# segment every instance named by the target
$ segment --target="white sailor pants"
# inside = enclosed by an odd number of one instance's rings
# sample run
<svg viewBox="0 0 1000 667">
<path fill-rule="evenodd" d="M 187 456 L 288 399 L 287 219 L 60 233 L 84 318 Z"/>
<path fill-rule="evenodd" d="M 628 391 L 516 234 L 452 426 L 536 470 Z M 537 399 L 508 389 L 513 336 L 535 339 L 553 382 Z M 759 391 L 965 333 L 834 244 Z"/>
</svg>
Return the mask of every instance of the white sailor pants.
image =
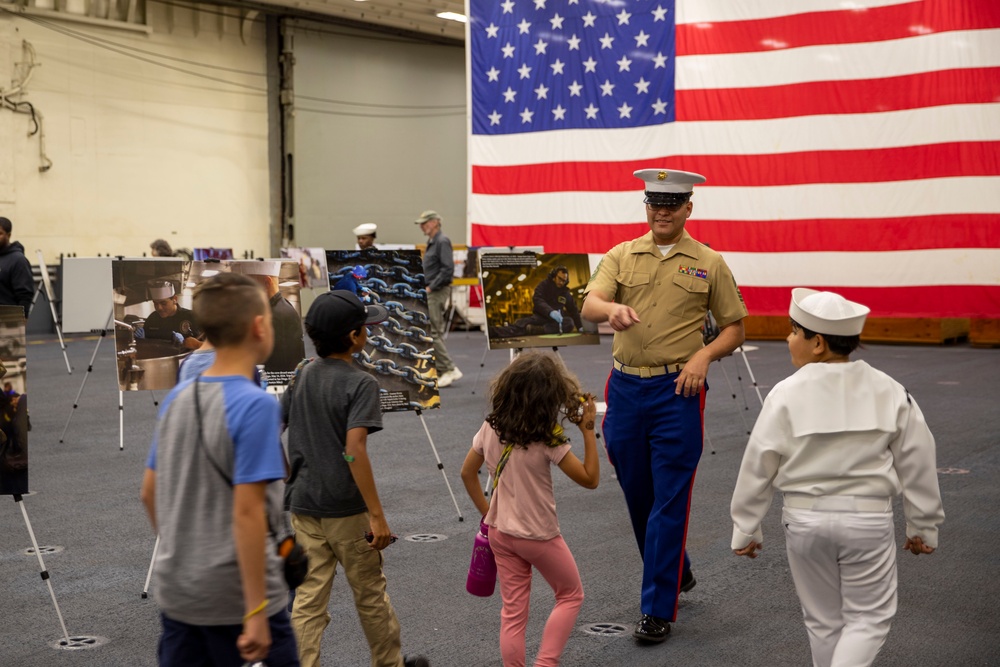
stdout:
<svg viewBox="0 0 1000 667">
<path fill-rule="evenodd" d="M 897 577 L 893 517 L 890 499 L 872 499 L 847 496 L 826 496 L 803 502 L 803 498 L 790 499 L 786 496 L 782 522 L 785 530 L 788 559 L 810 641 L 814 667 L 866 667 L 871 665 L 885 641 L 897 608 Z"/>
</svg>

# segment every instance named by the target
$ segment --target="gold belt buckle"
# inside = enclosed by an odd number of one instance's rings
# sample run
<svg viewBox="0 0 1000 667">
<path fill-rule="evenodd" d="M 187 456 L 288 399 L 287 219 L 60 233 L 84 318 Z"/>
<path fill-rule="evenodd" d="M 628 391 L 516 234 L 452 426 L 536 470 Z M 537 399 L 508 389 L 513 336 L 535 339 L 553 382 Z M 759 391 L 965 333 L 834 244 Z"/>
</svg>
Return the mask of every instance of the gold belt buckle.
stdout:
<svg viewBox="0 0 1000 667">
<path fill-rule="evenodd" d="M 642 366 L 644 367 L 639 367 L 639 376 L 642 378 L 651 378 L 650 367 Z"/>
</svg>

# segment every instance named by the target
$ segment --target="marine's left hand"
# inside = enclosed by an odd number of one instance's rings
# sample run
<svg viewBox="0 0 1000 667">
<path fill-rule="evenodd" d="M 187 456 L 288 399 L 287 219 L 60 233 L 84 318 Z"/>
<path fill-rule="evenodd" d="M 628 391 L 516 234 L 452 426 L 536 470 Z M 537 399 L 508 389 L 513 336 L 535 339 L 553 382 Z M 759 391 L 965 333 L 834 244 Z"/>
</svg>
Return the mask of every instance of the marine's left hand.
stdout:
<svg viewBox="0 0 1000 667">
<path fill-rule="evenodd" d="M 687 362 L 675 381 L 676 386 L 675 390 L 675 394 L 679 395 L 683 393 L 686 398 L 700 393 L 704 385 L 706 379 L 710 361 L 707 356 L 702 355 L 698 352 Z"/>
<path fill-rule="evenodd" d="M 907 538 L 903 546 L 904 550 L 908 550 L 915 555 L 928 554 L 933 553 L 935 549 L 924 544 L 920 536 L 911 537 Z"/>
</svg>

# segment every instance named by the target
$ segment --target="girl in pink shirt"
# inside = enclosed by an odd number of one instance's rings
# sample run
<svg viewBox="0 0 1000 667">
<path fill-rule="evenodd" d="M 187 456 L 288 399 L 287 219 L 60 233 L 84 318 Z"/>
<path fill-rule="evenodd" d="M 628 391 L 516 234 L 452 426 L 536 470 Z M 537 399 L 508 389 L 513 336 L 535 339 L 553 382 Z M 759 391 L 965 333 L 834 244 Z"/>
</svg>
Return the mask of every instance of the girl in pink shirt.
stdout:
<svg viewBox="0 0 1000 667">
<path fill-rule="evenodd" d="M 583 601 L 583 589 L 576 563 L 559 530 L 550 467 L 555 464 L 572 480 L 589 489 L 597 488 L 600 474 L 595 435 L 596 406 L 592 395 L 582 395 L 578 382 L 555 355 L 544 353 L 522 353 L 495 378 L 491 390 L 491 409 L 466 458 L 461 475 L 469 495 L 490 526 L 489 540 L 496 559 L 503 605 L 501 615 L 500 648 L 505 667 L 525 666 L 525 640 L 533 566 L 537 568 L 555 592 L 555 604 L 546 623 L 535 667 L 557 666 Z M 581 428 L 585 450 L 583 463 L 573 454 L 560 422 L 564 417 Z M 485 462 L 493 480 L 494 489 L 488 502 L 479 486 L 478 471 Z"/>
</svg>

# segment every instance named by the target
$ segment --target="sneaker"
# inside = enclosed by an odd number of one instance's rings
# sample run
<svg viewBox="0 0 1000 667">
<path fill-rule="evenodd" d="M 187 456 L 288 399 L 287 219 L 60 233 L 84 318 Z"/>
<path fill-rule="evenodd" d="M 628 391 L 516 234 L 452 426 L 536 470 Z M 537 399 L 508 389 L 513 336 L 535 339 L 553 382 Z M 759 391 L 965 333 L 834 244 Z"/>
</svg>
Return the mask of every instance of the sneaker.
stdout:
<svg viewBox="0 0 1000 667">
<path fill-rule="evenodd" d="M 438 387 L 441 388 L 449 386 L 455 381 L 462 378 L 463 376 L 462 372 L 456 367 L 438 376 Z"/>
<path fill-rule="evenodd" d="M 404 656 L 404 667 L 430 667 L 430 663 L 427 658 L 421 655 L 410 657 Z"/>
</svg>

